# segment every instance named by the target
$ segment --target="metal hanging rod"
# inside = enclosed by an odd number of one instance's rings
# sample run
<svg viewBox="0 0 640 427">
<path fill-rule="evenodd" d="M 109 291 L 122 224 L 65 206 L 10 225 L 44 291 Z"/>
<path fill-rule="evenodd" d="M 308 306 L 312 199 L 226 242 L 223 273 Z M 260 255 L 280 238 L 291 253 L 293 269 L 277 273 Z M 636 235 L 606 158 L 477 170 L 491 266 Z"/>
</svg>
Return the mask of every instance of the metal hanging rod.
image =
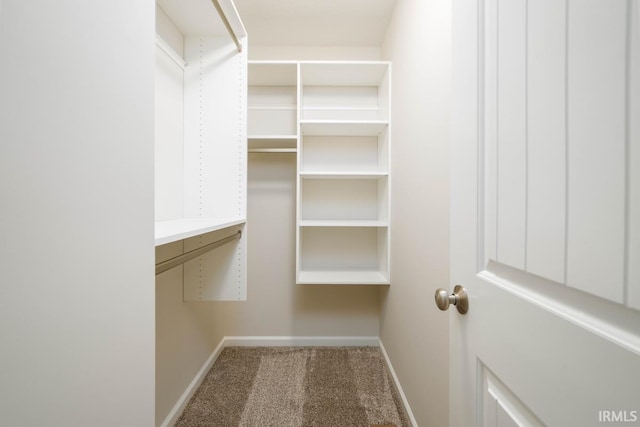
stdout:
<svg viewBox="0 0 640 427">
<path fill-rule="evenodd" d="M 184 263 L 214 249 L 232 241 L 241 238 L 242 233 L 240 230 L 233 235 L 228 236 L 206 245 L 157 264 L 156 265 L 156 275 L 166 271 Z"/>
<path fill-rule="evenodd" d="M 237 48 L 238 52 L 242 52 L 242 45 L 239 40 L 237 36 L 231 26 L 223 10 L 220 5 L 218 0 L 211 0 L 217 11 L 227 30 L 229 34 L 233 40 Z"/>
<path fill-rule="evenodd" d="M 186 63 L 183 59 L 179 54 L 175 52 L 171 46 L 156 33 L 156 44 L 168 57 L 170 59 L 183 70 L 185 69 Z"/>
</svg>

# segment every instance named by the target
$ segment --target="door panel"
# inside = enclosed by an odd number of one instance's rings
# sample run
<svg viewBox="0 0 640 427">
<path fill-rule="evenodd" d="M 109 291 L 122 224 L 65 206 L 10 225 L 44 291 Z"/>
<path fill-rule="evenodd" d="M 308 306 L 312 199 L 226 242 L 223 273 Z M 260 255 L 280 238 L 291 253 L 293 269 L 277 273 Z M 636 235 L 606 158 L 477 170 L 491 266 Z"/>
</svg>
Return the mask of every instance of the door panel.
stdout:
<svg viewBox="0 0 640 427">
<path fill-rule="evenodd" d="M 526 271 L 564 284 L 566 216 L 566 105 L 565 101 L 566 87 L 566 3 L 556 0 L 538 0 L 529 3 L 527 26 L 527 153 L 527 219 L 526 242 Z"/>
<path fill-rule="evenodd" d="M 498 122 L 497 145 L 497 217 L 497 261 L 514 267 L 524 268 L 525 256 L 526 198 L 526 109 L 526 0 L 521 0 L 497 2 L 497 62 Z"/>
<path fill-rule="evenodd" d="M 538 427 L 544 426 L 531 411 L 489 370 L 479 362 L 478 367 L 478 372 L 481 377 L 479 383 L 482 387 L 482 392 L 478 394 L 482 396 L 483 419 L 484 421 L 482 425 L 493 427 L 508 427 L 526 425 Z"/>
<path fill-rule="evenodd" d="M 451 310 L 451 423 L 455 426 L 487 425 L 494 426 L 524 425 L 579 426 L 599 425 L 603 411 L 640 411 L 640 272 L 640 201 L 640 138 L 639 96 L 640 76 L 639 0 L 585 1 L 529 0 L 454 0 L 454 101 L 452 141 L 451 277 L 454 283 L 466 286 L 471 303 L 466 317 Z"/>
<path fill-rule="evenodd" d="M 482 373 L 481 366 L 486 366 L 509 391 L 512 401 L 519 401 L 546 426 L 585 426 L 598 425 L 598 410 L 639 410 L 640 383 L 638 385 L 640 350 L 636 342 L 624 347 L 612 342 L 613 334 L 609 331 L 595 331 L 593 325 L 585 324 L 574 311 L 547 303 L 543 297 L 517 288 L 517 283 L 527 279 L 507 269 L 495 273 L 483 272 L 475 287 L 468 286 L 473 295 L 468 315 L 457 322 L 466 324 L 458 342 L 465 342 L 466 350 L 474 352 L 465 361 L 469 370 L 476 369 L 473 376 L 477 379 Z M 469 422 L 451 425 L 470 426 L 484 424 L 475 421 L 484 419 L 484 414 L 476 412 Z M 523 422 L 518 425 L 537 425 Z M 456 351 L 462 351 L 463 345 Z"/>
<path fill-rule="evenodd" d="M 567 285 L 618 302 L 624 302 L 625 200 L 625 136 L 627 15 L 628 1 L 581 0 L 568 2 L 568 114 L 568 196 Z"/>
<path fill-rule="evenodd" d="M 532 1 L 511 1 L 485 0 L 484 11 L 482 56 L 484 80 L 481 126 L 484 130 L 483 203 L 486 217 L 484 233 L 485 259 L 514 267 L 616 302 L 625 303 L 629 282 L 625 284 L 626 240 L 627 230 L 639 219 L 627 217 L 627 205 L 632 201 L 626 193 L 628 171 L 640 168 L 635 158 L 626 159 L 626 151 L 631 144 L 627 132 L 627 87 L 639 77 L 627 75 L 628 39 L 628 5 L 625 1 L 603 2 L 574 2 L 569 5 L 558 0 Z"/>
</svg>

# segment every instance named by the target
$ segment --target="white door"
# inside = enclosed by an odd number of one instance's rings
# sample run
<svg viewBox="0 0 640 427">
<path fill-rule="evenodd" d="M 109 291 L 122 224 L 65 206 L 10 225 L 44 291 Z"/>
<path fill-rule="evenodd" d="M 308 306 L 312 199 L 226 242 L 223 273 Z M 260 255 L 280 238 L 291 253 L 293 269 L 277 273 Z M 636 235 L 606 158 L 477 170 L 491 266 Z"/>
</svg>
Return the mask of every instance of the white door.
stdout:
<svg viewBox="0 0 640 427">
<path fill-rule="evenodd" d="M 640 177 L 640 1 L 636 0 L 453 0 L 454 96 L 452 163 L 451 283 L 464 285 L 469 295 L 469 312 L 462 316 L 451 305 L 451 426 L 547 426 L 640 425 Z"/>
</svg>

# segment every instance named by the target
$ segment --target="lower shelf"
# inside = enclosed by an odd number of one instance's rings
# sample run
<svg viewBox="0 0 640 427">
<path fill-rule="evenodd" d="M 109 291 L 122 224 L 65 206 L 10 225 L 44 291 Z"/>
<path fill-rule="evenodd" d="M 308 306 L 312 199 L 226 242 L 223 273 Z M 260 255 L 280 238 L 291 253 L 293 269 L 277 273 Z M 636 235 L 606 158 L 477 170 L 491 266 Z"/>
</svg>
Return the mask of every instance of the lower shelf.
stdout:
<svg viewBox="0 0 640 427">
<path fill-rule="evenodd" d="M 335 284 L 358 285 L 387 285 L 390 283 L 388 278 L 379 271 L 338 270 L 336 271 L 300 271 L 297 282 L 299 284 Z"/>
<path fill-rule="evenodd" d="M 388 227 L 372 226 L 347 226 L 337 227 L 312 226 L 299 228 L 298 271 L 297 284 L 306 284 L 383 285 L 390 283 L 389 276 Z"/>
</svg>

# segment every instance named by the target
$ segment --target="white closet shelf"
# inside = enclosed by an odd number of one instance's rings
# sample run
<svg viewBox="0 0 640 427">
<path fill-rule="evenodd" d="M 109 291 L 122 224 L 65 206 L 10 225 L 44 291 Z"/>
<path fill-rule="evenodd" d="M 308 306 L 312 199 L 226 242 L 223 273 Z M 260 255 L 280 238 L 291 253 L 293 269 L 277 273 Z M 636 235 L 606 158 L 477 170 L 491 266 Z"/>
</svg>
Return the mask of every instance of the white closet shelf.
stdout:
<svg viewBox="0 0 640 427">
<path fill-rule="evenodd" d="M 248 138 L 250 140 L 297 140 L 297 135 L 275 135 L 265 134 L 263 135 L 249 135 Z"/>
<path fill-rule="evenodd" d="M 298 149 L 294 148 L 249 148 L 247 153 L 296 153 Z"/>
<path fill-rule="evenodd" d="M 360 285 L 386 285 L 390 284 L 389 279 L 379 271 L 369 270 L 370 271 L 354 270 L 316 271 L 300 270 L 297 284 L 337 284 Z"/>
<path fill-rule="evenodd" d="M 378 86 L 387 73 L 389 62 L 379 61 L 303 61 L 301 64 L 301 76 L 303 85 L 338 86 Z"/>
<path fill-rule="evenodd" d="M 284 60 L 280 61 L 264 60 L 248 60 L 249 67 L 248 86 L 297 86 L 297 61 L 290 61 Z"/>
<path fill-rule="evenodd" d="M 297 153 L 297 135 L 252 135 L 248 137 L 248 153 Z"/>
<path fill-rule="evenodd" d="M 302 107 L 303 112 L 307 110 L 330 111 L 379 111 L 379 107 L 375 106 L 374 107 L 362 106 L 353 106 L 331 105 L 311 105 L 307 104 Z"/>
<path fill-rule="evenodd" d="M 389 175 L 388 172 L 377 172 L 379 171 L 364 172 L 354 171 L 356 172 L 334 171 L 311 171 L 307 172 L 300 172 L 300 176 L 304 179 L 377 179 L 385 177 Z"/>
<path fill-rule="evenodd" d="M 297 110 L 297 106 L 293 105 L 262 105 L 257 104 L 253 105 L 249 105 L 248 108 L 250 110 L 282 110 L 293 111 Z"/>
<path fill-rule="evenodd" d="M 159 246 L 165 244 L 181 240 L 245 223 L 246 219 L 230 219 L 208 218 L 185 218 L 181 219 L 155 222 L 155 246 Z"/>
<path fill-rule="evenodd" d="M 390 222 L 383 220 L 304 220 L 304 219 L 299 222 L 300 227 L 388 227 Z"/>
<path fill-rule="evenodd" d="M 389 122 L 386 120 L 346 120 L 342 121 L 324 120 L 300 120 L 301 130 L 303 135 L 328 136 L 377 136 L 387 127 Z"/>
</svg>

